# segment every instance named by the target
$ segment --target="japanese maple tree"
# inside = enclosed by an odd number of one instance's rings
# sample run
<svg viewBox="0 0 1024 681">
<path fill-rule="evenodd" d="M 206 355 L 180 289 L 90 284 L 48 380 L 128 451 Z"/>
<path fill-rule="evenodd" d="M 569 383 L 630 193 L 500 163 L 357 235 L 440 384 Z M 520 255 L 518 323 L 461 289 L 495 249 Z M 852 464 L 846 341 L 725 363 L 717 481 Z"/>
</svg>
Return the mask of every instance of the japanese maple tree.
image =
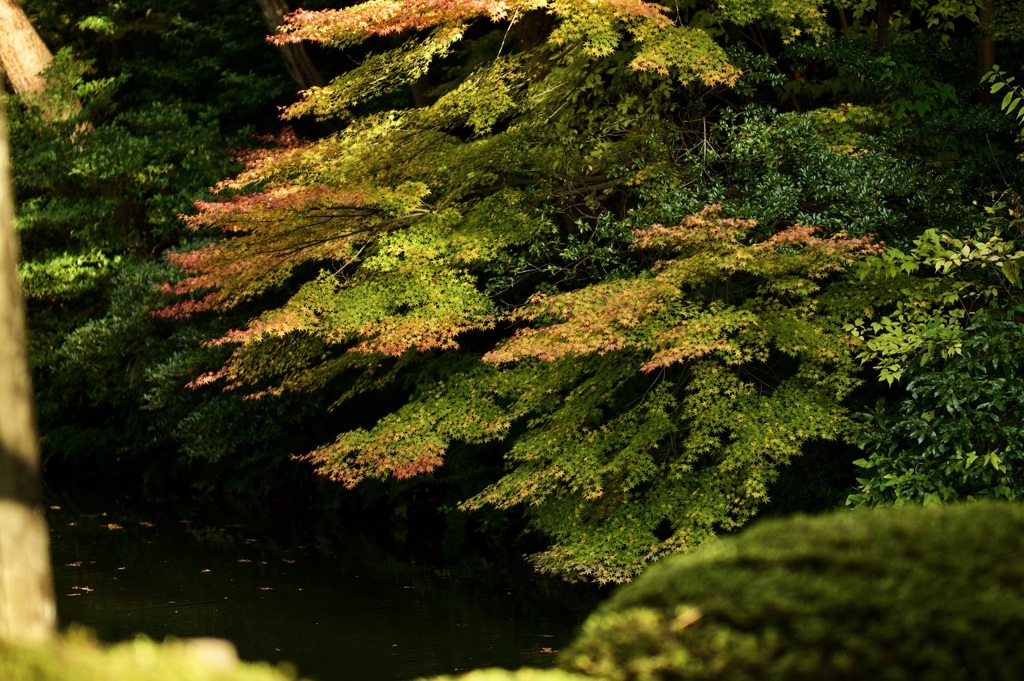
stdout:
<svg viewBox="0 0 1024 681">
<path fill-rule="evenodd" d="M 189 225 L 221 234 L 202 248 L 171 255 L 186 275 L 173 289 L 184 298 L 160 313 L 174 318 L 250 305 L 262 310 L 248 325 L 210 342 L 233 345 L 233 354 L 220 371 L 195 378 L 194 386 L 218 383 L 267 399 L 287 391 L 337 390 L 337 411 L 357 411 L 364 395 L 403 385 L 407 401 L 348 422 L 335 440 L 301 456 L 347 487 L 369 478 L 407 478 L 436 471 L 454 446 L 501 454 L 505 472 L 464 500 L 464 509 L 523 507 L 551 547 L 534 558 L 542 570 L 602 582 L 625 581 L 663 553 L 686 551 L 750 519 L 764 506 L 778 472 L 811 441 L 840 439 L 856 428 L 842 403 L 859 381 L 848 325 L 876 300 L 869 286 L 833 283 L 858 256 L 879 250 L 867 234 L 817 228 L 786 216 L 764 226 L 717 205 L 711 192 L 696 191 L 718 152 L 707 144 L 708 103 L 759 72 L 747 51 L 723 47 L 725 36 L 768 32 L 781 44 L 828 32 L 820 4 L 798 0 L 728 1 L 701 8 L 639 0 L 511 0 L 503 1 L 373 0 L 343 9 L 292 13 L 274 42 L 312 41 L 363 55 L 357 66 L 322 87 L 308 88 L 283 116 L 331 120 L 338 132 L 309 141 L 288 130 L 265 149 L 244 156 L 245 171 L 218 186 L 219 200 L 199 203 Z M 841 145 L 808 127 L 807 137 L 838 163 L 870 164 L 873 158 L 857 140 L 855 110 L 830 113 Z M 402 106 L 405 88 L 426 80 L 434 84 L 427 105 Z M 737 151 L 757 145 L 733 139 Z"/>
</svg>

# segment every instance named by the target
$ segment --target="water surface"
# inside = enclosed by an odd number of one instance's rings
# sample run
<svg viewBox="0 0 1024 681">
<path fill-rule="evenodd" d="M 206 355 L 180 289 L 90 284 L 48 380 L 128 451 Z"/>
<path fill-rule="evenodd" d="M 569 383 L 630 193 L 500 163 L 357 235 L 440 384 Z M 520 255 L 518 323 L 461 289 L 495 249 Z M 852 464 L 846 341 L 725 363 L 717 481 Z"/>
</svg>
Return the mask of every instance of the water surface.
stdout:
<svg viewBox="0 0 1024 681">
<path fill-rule="evenodd" d="M 358 537 L 327 536 L 296 528 L 294 532 L 271 534 L 254 524 L 219 525 L 155 507 L 86 512 L 56 498 L 49 512 L 58 612 L 62 627 L 77 622 L 94 630 L 102 641 L 118 641 L 141 633 L 153 638 L 211 636 L 233 640 L 243 659 L 293 662 L 304 676 L 320 681 L 400 680 L 483 667 L 551 666 L 554 651 L 566 645 L 599 598 L 593 589 L 572 587 L 534 574 L 516 564 L 499 569 L 481 560 L 463 560 L 458 566 L 436 567 L 380 549 Z"/>
</svg>

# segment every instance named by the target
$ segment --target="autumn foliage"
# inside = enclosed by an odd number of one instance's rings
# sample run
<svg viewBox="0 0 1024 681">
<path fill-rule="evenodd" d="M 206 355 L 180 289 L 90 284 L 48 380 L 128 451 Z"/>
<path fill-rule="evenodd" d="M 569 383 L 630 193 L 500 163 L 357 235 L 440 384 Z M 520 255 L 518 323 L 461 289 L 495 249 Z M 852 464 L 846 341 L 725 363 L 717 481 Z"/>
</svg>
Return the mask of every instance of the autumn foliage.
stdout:
<svg viewBox="0 0 1024 681">
<path fill-rule="evenodd" d="M 368 479 L 407 479 L 438 471 L 454 448 L 499 457 L 504 468 L 466 497 L 461 508 L 522 508 L 551 544 L 533 559 L 542 570 L 602 582 L 625 582 L 662 554 L 688 551 L 748 521 L 764 507 L 779 473 L 811 443 L 845 440 L 859 429 L 844 403 L 861 379 L 857 340 L 848 329 L 891 293 L 845 277 L 857 259 L 881 252 L 881 243 L 862 225 L 889 224 L 887 214 L 870 223 L 872 197 L 822 226 L 802 218 L 805 204 L 844 205 L 821 180 L 761 224 L 720 199 L 708 168 L 738 177 L 756 163 L 773 173 L 789 172 L 766 148 L 780 148 L 855 174 L 883 173 L 898 162 L 866 141 L 880 118 L 847 106 L 790 119 L 794 134 L 750 109 L 717 149 L 707 135 L 708 120 L 735 121 L 708 102 L 773 78 L 747 51 L 725 46 L 723 36 L 770 31 L 782 45 L 829 33 L 823 9 L 815 2 L 719 3 L 697 12 L 639 0 L 512 0 L 504 1 L 374 0 L 342 9 L 293 12 L 273 42 L 307 41 L 361 52 L 360 63 L 322 88 L 307 89 L 283 116 L 331 120 L 338 130 L 319 139 L 301 139 L 290 131 L 241 159 L 246 168 L 185 221 L 211 239 L 205 246 L 169 256 L 185 275 L 172 288 L 181 298 L 159 313 L 172 319 L 245 307 L 257 311 L 249 324 L 208 342 L 234 348 L 221 370 L 193 378 L 193 387 L 215 384 L 265 399 L 288 393 L 335 391 L 335 412 L 353 412 L 334 440 L 298 456 L 348 488 Z M 362 397 L 400 389 L 405 399 L 381 412 L 359 412 Z M 433 84 L 426 106 L 405 106 L 404 87 Z"/>
</svg>

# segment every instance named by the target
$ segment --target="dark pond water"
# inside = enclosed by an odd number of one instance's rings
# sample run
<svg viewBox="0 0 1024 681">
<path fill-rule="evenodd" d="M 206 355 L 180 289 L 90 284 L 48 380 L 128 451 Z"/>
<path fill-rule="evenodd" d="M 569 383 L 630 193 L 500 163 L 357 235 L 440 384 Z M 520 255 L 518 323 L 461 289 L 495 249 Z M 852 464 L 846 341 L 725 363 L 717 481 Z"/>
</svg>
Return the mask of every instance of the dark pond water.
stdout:
<svg viewBox="0 0 1024 681">
<path fill-rule="evenodd" d="M 320 535 L 301 529 L 271 534 L 254 524 L 214 524 L 157 507 L 85 512 L 71 502 L 51 497 L 49 517 L 59 616 L 63 627 L 76 622 L 93 629 L 101 640 L 118 641 L 141 633 L 161 641 L 165 637 L 215 636 L 234 641 L 243 660 L 291 661 L 302 675 L 317 681 L 401 680 L 484 667 L 551 666 L 554 652 L 569 643 L 577 627 L 600 599 L 595 591 L 539 577 L 517 565 L 499 569 L 479 559 L 443 569 L 396 556 L 358 538 Z"/>
</svg>

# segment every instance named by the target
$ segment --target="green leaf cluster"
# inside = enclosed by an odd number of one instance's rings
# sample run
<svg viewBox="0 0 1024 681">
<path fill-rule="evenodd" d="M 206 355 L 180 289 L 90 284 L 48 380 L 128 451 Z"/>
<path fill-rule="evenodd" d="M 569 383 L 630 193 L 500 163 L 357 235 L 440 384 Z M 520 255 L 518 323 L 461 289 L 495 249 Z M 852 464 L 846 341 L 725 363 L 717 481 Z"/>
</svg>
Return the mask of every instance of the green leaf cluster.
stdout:
<svg viewBox="0 0 1024 681">
<path fill-rule="evenodd" d="M 864 344 L 860 359 L 876 362 L 881 379 L 891 383 L 902 379 L 907 396 L 883 401 L 860 416 L 869 426 L 859 445 L 868 455 L 854 462 L 865 471 L 848 503 L 862 505 L 942 502 L 965 497 L 1019 497 L 1024 486 L 1019 460 L 1024 433 L 1016 416 L 1022 406 L 1018 388 L 1022 357 L 1020 351 L 1022 301 L 1020 267 L 1024 252 L 1019 250 L 1019 207 L 992 208 L 989 229 L 972 239 L 958 239 L 930 230 L 917 240 L 910 254 L 893 249 L 863 265 L 862 276 L 879 278 L 881 286 L 894 285 L 900 293 L 894 311 L 867 324 L 859 319 L 850 329 Z"/>
<path fill-rule="evenodd" d="M 1024 100 L 1024 91 L 1018 86 L 1013 85 L 1015 77 L 1007 75 L 1004 71 L 995 65 L 992 70 L 985 74 L 982 79 L 983 83 L 991 83 L 990 94 L 997 94 L 1005 88 L 1006 91 L 1001 100 L 1000 107 L 1006 114 L 1013 114 Z M 1019 124 L 1024 124 L 1024 109 L 1016 112 L 1016 119 Z"/>
<path fill-rule="evenodd" d="M 997 94 L 1005 89 L 1005 93 L 1000 102 L 1000 107 L 1005 114 L 1014 115 L 1019 130 L 1018 135 L 1018 143 L 1024 140 L 1024 106 L 1020 106 L 1024 100 L 1024 89 L 1013 84 L 1015 77 L 1009 75 L 997 66 L 995 66 L 981 78 L 983 83 L 990 83 L 990 94 Z"/>
</svg>

